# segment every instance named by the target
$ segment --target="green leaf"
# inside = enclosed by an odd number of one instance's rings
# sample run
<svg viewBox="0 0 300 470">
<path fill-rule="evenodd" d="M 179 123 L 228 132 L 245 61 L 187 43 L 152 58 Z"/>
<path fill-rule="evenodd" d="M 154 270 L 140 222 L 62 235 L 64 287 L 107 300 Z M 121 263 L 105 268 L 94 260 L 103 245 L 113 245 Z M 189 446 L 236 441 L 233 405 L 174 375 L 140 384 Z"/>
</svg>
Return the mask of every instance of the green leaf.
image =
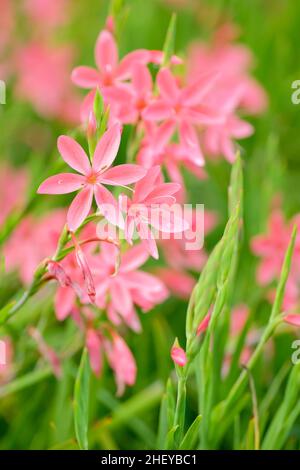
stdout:
<svg viewBox="0 0 300 470">
<path fill-rule="evenodd" d="M 189 428 L 181 442 L 179 449 L 182 450 L 192 450 L 196 448 L 197 442 L 199 438 L 199 429 L 202 418 L 202 415 L 198 415 Z"/>
<path fill-rule="evenodd" d="M 75 432 L 78 443 L 81 450 L 88 450 L 88 440 L 87 436 L 88 430 L 88 421 L 89 399 L 90 368 L 88 358 L 87 348 L 84 348 L 81 359 L 75 383 L 74 392 L 74 412 Z"/>
<path fill-rule="evenodd" d="M 176 15 L 177 14 L 173 13 L 169 24 L 163 48 L 163 62 L 162 66 L 164 67 L 168 65 L 169 65 L 171 58 L 174 53 L 175 47 L 176 22 Z"/>
<path fill-rule="evenodd" d="M 174 450 L 175 444 L 174 445 L 175 439 L 175 434 L 179 426 L 177 425 L 173 427 L 172 427 L 168 433 L 166 439 L 165 451 L 166 450 Z"/>
</svg>

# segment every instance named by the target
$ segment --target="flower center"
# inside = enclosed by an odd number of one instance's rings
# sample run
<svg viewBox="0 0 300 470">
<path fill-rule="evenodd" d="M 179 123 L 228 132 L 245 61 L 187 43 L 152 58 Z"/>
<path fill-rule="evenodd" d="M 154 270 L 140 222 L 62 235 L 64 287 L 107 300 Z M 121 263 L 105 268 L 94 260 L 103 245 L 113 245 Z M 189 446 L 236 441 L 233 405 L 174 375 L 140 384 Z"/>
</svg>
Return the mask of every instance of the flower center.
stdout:
<svg viewBox="0 0 300 470">
<path fill-rule="evenodd" d="M 96 173 L 92 173 L 88 176 L 87 177 L 87 183 L 92 184 L 90 185 L 95 185 L 97 182 L 97 175 Z"/>
</svg>

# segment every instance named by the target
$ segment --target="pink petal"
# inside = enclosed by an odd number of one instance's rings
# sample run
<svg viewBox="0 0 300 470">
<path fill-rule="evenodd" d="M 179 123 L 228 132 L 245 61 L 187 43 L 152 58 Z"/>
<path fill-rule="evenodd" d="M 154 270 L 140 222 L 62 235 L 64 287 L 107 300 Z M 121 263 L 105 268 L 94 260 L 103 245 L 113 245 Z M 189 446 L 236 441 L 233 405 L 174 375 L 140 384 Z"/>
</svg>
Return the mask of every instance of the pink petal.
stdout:
<svg viewBox="0 0 300 470">
<path fill-rule="evenodd" d="M 211 313 L 208 313 L 203 319 L 200 323 L 197 329 L 197 333 L 196 333 L 198 336 L 202 333 L 207 330 L 210 321 L 211 315 Z"/>
<path fill-rule="evenodd" d="M 176 124 L 175 119 L 174 121 L 170 120 L 168 120 L 160 125 L 157 130 L 155 137 L 155 143 L 154 143 L 156 151 L 160 152 L 161 151 L 162 151 L 169 142 L 175 130 Z"/>
<path fill-rule="evenodd" d="M 155 239 L 152 232 L 147 223 L 140 222 L 137 228 L 139 234 L 143 245 L 148 252 L 154 259 L 158 259 L 159 257 L 158 251 Z"/>
<path fill-rule="evenodd" d="M 67 136 L 60 136 L 58 139 L 58 149 L 62 157 L 67 164 L 74 169 L 80 173 L 84 174 L 84 175 L 89 173 L 91 168 L 89 160 L 85 152 L 81 146 L 72 138 Z"/>
<path fill-rule="evenodd" d="M 95 60 L 98 67 L 101 71 L 112 71 L 116 68 L 118 61 L 118 53 L 116 44 L 114 39 L 111 33 L 104 29 L 99 35 L 96 43 L 95 52 Z"/>
<path fill-rule="evenodd" d="M 149 222 L 151 226 L 164 233 L 179 233 L 184 231 L 189 228 L 189 224 L 183 219 L 182 215 L 177 215 L 175 211 L 170 208 L 159 207 L 157 208 L 151 208 L 150 213 L 150 218 Z"/>
<path fill-rule="evenodd" d="M 182 93 L 181 98 L 182 102 L 187 106 L 194 106 L 198 105 L 212 88 L 215 84 L 219 75 L 214 72 L 209 72 L 211 73 L 205 74 L 201 77 L 195 82 L 185 88 Z"/>
<path fill-rule="evenodd" d="M 83 186 L 85 181 L 83 176 L 77 174 L 67 173 L 62 173 L 50 177 L 45 180 L 39 187 L 37 191 L 40 194 L 64 194 L 69 193 L 75 191 L 79 189 Z"/>
<path fill-rule="evenodd" d="M 119 228 L 124 228 L 124 220 L 120 211 L 120 209 L 116 200 L 109 190 L 108 190 L 102 185 L 98 184 L 94 189 L 95 199 L 100 212 L 108 221 L 114 225 L 121 227 Z"/>
<path fill-rule="evenodd" d="M 187 359 L 185 351 L 180 347 L 173 346 L 171 350 L 171 357 L 174 362 L 179 366 L 182 367 L 186 365 L 187 361 Z"/>
<path fill-rule="evenodd" d="M 147 66 L 140 64 L 135 64 L 132 71 L 132 84 L 136 92 L 139 96 L 143 96 L 148 93 L 151 92 L 152 88 L 152 78 Z"/>
<path fill-rule="evenodd" d="M 141 202 L 145 200 L 147 196 L 152 190 L 159 177 L 160 177 L 161 171 L 159 166 L 156 166 L 149 169 L 145 177 L 141 180 L 135 185 L 134 202 Z"/>
<path fill-rule="evenodd" d="M 75 305 L 76 296 L 74 290 L 70 287 L 59 287 L 56 292 L 54 306 L 55 304 L 55 310 L 56 316 L 58 320 L 62 321 L 70 314 L 72 310 Z"/>
<path fill-rule="evenodd" d="M 87 216 L 90 210 L 92 203 L 93 196 L 93 192 L 92 187 L 88 186 L 79 192 L 73 200 L 69 208 L 67 215 L 67 223 L 70 231 L 74 232 L 80 226 Z"/>
<path fill-rule="evenodd" d="M 157 75 L 157 83 L 160 93 L 163 98 L 164 99 L 171 103 L 176 104 L 179 94 L 179 89 L 175 78 L 172 74 L 169 69 L 165 68 L 162 68 Z"/>
<path fill-rule="evenodd" d="M 117 68 L 116 74 L 119 78 L 124 79 L 129 78 L 132 73 L 132 70 L 135 64 L 147 64 L 149 61 L 149 51 L 144 49 L 140 49 L 133 51 L 123 57 L 119 64 Z"/>
<path fill-rule="evenodd" d="M 133 304 L 131 296 L 129 291 L 122 282 L 120 279 L 115 278 L 110 288 L 111 298 L 114 307 L 121 315 L 125 317 L 130 314 L 133 308 Z"/>
<path fill-rule="evenodd" d="M 163 100 L 158 99 L 147 106 L 142 113 L 142 115 L 143 119 L 151 121 L 159 121 L 170 118 L 174 115 L 173 110 L 167 102 Z"/>
<path fill-rule="evenodd" d="M 115 186 L 131 184 L 136 182 L 145 176 L 146 170 L 142 167 L 138 165 L 132 164 L 123 164 L 109 169 L 101 174 L 101 180 L 100 180 L 103 184 L 107 184 Z"/>
<path fill-rule="evenodd" d="M 300 315 L 298 314 L 289 314 L 284 316 L 284 320 L 285 322 L 294 326 L 300 327 Z"/>
<path fill-rule="evenodd" d="M 115 124 L 105 132 L 96 147 L 93 160 L 93 168 L 96 172 L 102 169 L 110 167 L 114 160 L 117 154 L 120 145 L 121 133 L 121 129 L 119 124 Z"/>
<path fill-rule="evenodd" d="M 86 344 L 89 355 L 91 367 L 96 376 L 100 376 L 102 369 L 102 344 L 98 334 L 97 333 L 94 329 L 89 328 L 87 332 L 86 340 Z"/>
<path fill-rule="evenodd" d="M 149 202 L 154 198 L 166 196 L 171 196 L 176 193 L 181 189 L 180 185 L 176 183 L 162 183 L 164 184 L 157 185 L 147 196 L 147 203 L 151 203 Z"/>
<path fill-rule="evenodd" d="M 73 82 L 73 83 L 80 87 L 89 89 L 94 88 L 96 88 L 99 84 L 99 72 L 95 69 L 91 67 L 83 66 L 79 66 L 81 67 L 77 67 L 72 71 L 71 78 Z"/>
<path fill-rule="evenodd" d="M 145 247 L 141 244 L 137 245 L 136 245 L 128 250 L 126 252 L 122 257 L 121 265 L 120 268 L 122 272 L 126 272 L 133 271 L 137 269 L 145 263 L 149 257 L 149 253 L 145 250 Z"/>
</svg>

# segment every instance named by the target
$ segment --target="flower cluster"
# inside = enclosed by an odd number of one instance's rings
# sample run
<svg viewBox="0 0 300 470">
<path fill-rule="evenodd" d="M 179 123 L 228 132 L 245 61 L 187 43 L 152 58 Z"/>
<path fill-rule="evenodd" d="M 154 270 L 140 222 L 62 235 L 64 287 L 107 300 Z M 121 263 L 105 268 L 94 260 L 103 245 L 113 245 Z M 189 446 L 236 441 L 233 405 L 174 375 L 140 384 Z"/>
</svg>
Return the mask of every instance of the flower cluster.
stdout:
<svg viewBox="0 0 300 470">
<path fill-rule="evenodd" d="M 232 37 L 209 48 L 199 44 L 191 52 L 184 71 L 182 58 L 155 50 L 138 49 L 120 58 L 114 32 L 114 19 L 109 17 L 95 44 L 95 67 L 81 66 L 74 69 L 70 77 L 77 86 L 90 90 L 81 104 L 81 128 L 86 132 L 86 142 L 61 134 L 57 143 L 59 154 L 72 171 L 52 175 L 40 184 L 38 194 L 62 194 L 76 193 L 68 209 L 55 210 L 40 218 L 25 216 L 5 246 L 6 265 L 9 270 L 19 268 L 24 284 L 30 284 L 39 263 L 45 268 L 42 281 L 56 281 L 57 286 L 54 303 L 57 318 L 61 321 L 71 316 L 84 335 L 93 371 L 100 376 L 104 354 L 115 375 L 119 395 L 124 392 L 125 385 L 133 385 L 136 375 L 135 359 L 119 332 L 122 324 L 137 332 L 142 331 L 139 310 L 146 312 L 163 302 L 171 291 L 185 298 L 189 297 L 195 281 L 192 272 L 200 272 L 206 258 L 202 248 L 204 235 L 214 228 L 217 219 L 215 213 L 205 212 L 200 240 L 194 234 L 199 232 L 196 222 L 199 215 L 198 208 L 178 213 L 178 206 L 188 201 L 182 169 L 186 168 L 199 178 L 205 178 L 205 158 L 212 156 L 222 156 L 233 163 L 236 150 L 234 139 L 245 138 L 254 131 L 239 115 L 242 110 L 250 113 L 261 112 L 265 105 L 264 93 L 249 76 L 250 61 L 247 50 L 235 45 Z M 69 51 L 61 49 L 58 55 L 45 40 L 41 31 L 41 41 L 27 44 L 18 50 L 15 68 L 18 72 L 16 92 L 30 101 L 39 113 L 46 116 L 75 116 L 76 101 L 69 100 L 66 72 L 70 64 Z M 43 356 L 49 360 L 55 372 L 59 376 L 58 360 L 36 329 L 29 331 Z M 28 18 L 38 15 L 41 22 L 45 20 L 38 0 L 25 2 Z M 166 265 L 146 272 L 144 265 L 150 257 L 158 259 L 161 251 Z M 125 126 L 131 126 L 131 134 L 123 160 L 122 134 Z M 62 24 L 63 18 L 57 17 L 55 3 L 51 4 L 51 28 Z M 183 366 L 186 359 L 178 346 L 172 349 L 172 358 Z M 206 329 L 210 319 L 209 314 L 197 330 L 199 335 Z M 194 244 L 191 252 L 188 248 L 188 242 Z"/>
</svg>

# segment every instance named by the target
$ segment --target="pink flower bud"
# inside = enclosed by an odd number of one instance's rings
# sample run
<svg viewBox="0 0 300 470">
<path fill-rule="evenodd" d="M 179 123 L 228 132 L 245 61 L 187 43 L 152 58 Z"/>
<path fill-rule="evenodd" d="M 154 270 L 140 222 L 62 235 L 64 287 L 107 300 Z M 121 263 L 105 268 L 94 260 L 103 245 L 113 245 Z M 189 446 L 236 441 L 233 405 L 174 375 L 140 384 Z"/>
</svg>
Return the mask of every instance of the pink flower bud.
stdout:
<svg viewBox="0 0 300 470">
<path fill-rule="evenodd" d="M 89 297 L 92 303 L 93 301 L 94 303 L 96 294 L 94 282 L 92 274 L 85 256 L 83 252 L 80 248 L 76 248 L 76 259 L 79 266 L 82 272 L 82 273 L 87 291 Z"/>
<path fill-rule="evenodd" d="M 67 287 L 72 285 L 72 282 L 70 278 L 66 273 L 61 265 L 55 261 L 49 261 L 48 264 L 48 271 L 51 276 L 57 280 L 62 287 Z"/>
<path fill-rule="evenodd" d="M 300 315 L 298 314 L 289 314 L 284 317 L 284 321 L 287 323 L 297 327 L 300 327 Z"/>
<path fill-rule="evenodd" d="M 200 323 L 197 329 L 197 335 L 198 337 L 201 333 L 205 332 L 208 327 L 211 316 L 211 315 L 210 311 L 203 319 Z"/>
<path fill-rule="evenodd" d="M 187 361 L 186 353 L 185 352 L 181 347 L 173 346 L 171 350 L 171 357 L 174 362 L 175 363 L 179 366 L 182 367 L 186 365 Z"/>
</svg>

